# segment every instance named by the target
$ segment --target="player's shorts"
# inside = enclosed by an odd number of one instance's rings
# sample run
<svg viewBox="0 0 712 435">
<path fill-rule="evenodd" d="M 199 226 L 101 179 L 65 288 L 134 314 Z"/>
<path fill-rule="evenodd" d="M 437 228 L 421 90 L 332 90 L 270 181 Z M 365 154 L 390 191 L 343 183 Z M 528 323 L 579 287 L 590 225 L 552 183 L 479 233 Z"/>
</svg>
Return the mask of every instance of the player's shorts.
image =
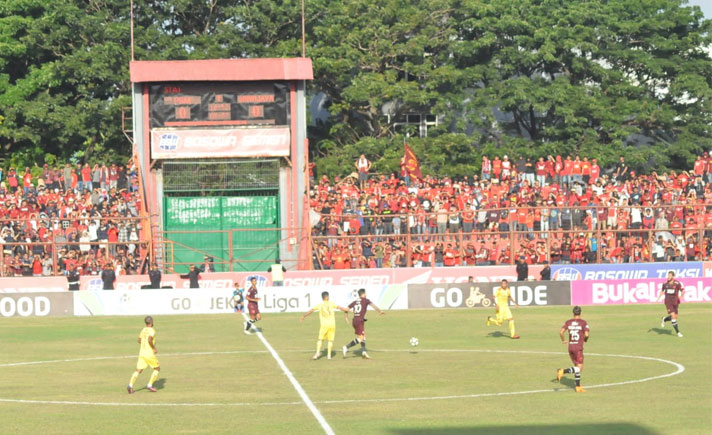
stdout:
<svg viewBox="0 0 712 435">
<path fill-rule="evenodd" d="M 143 370 L 148 367 L 154 368 L 154 369 L 160 366 L 158 359 L 154 356 L 147 356 L 139 355 L 137 366 L 137 370 Z"/>
<path fill-rule="evenodd" d="M 255 315 L 260 314 L 260 312 L 257 303 L 248 303 L 248 309 L 249 313 L 251 316 Z"/>
<path fill-rule="evenodd" d="M 352 322 L 353 327 L 354 329 L 355 335 L 363 335 L 365 332 L 365 327 L 363 319 L 358 318 L 354 318 Z"/>
<path fill-rule="evenodd" d="M 321 326 L 319 332 L 318 340 L 323 340 L 325 339 L 329 341 L 334 341 L 335 333 L 335 326 Z"/>
<path fill-rule="evenodd" d="M 509 320 L 513 318 L 511 311 L 508 307 L 502 307 L 497 311 L 496 318 L 499 324 L 500 323 L 504 320 Z"/>
<path fill-rule="evenodd" d="M 584 356 L 583 351 L 582 349 L 576 350 L 569 349 L 569 355 L 571 359 L 571 361 L 575 364 L 583 364 L 584 362 Z"/>
<path fill-rule="evenodd" d="M 678 310 L 679 304 L 675 303 L 669 303 L 666 301 L 665 305 L 668 313 L 670 314 L 675 313 L 673 314 L 678 314 Z"/>
</svg>

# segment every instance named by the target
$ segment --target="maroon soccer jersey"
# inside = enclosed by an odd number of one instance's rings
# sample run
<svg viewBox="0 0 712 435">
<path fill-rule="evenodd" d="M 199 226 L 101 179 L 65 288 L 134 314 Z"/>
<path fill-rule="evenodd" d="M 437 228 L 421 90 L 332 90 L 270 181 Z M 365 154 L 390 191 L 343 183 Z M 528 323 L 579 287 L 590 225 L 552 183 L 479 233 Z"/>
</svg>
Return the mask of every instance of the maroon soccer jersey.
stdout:
<svg viewBox="0 0 712 435">
<path fill-rule="evenodd" d="M 665 295 L 665 305 L 677 305 L 679 301 L 679 296 L 683 289 L 683 288 L 680 282 L 674 279 L 671 283 L 667 281 L 662 285 L 662 290 Z"/>
<path fill-rule="evenodd" d="M 562 328 L 567 330 L 569 335 L 569 352 L 576 351 L 582 351 L 583 349 L 585 338 L 585 332 L 589 330 L 588 324 L 585 320 L 578 318 L 580 319 L 570 319 L 566 321 Z"/>
<path fill-rule="evenodd" d="M 352 302 L 348 307 L 352 309 L 354 313 L 354 320 L 358 319 L 363 320 L 365 317 L 366 312 L 368 307 L 371 302 L 368 298 L 361 298 Z"/>
<path fill-rule="evenodd" d="M 256 299 L 258 293 L 256 288 L 250 288 L 247 293 L 247 297 L 254 299 Z M 252 301 L 248 301 L 249 304 L 252 304 L 257 305 L 257 302 Z"/>
</svg>

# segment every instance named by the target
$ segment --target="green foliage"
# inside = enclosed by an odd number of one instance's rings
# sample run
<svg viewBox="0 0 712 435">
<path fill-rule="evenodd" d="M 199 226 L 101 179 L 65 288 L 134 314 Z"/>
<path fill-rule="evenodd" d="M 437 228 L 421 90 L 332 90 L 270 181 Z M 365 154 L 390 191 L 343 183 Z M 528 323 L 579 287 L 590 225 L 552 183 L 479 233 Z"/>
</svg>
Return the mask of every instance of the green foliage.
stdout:
<svg viewBox="0 0 712 435">
<path fill-rule="evenodd" d="M 326 95 L 331 118 L 310 128 L 311 153 L 320 174 L 345 175 L 362 152 L 373 161 L 376 172 L 397 172 L 405 134 L 421 161 L 423 173 L 459 176 L 477 172 L 481 154 L 520 154 L 533 157 L 549 154 L 580 154 L 598 158 L 605 167 L 623 153 L 636 168 L 688 167 L 700 150 L 712 148 L 712 61 L 704 48 L 712 45 L 712 23 L 682 0 L 335 0 L 306 1 L 307 56 L 313 59 L 315 77 L 309 93 Z M 45 155 L 88 162 L 127 158 L 131 147 L 120 130 L 121 108 L 131 104 L 128 73 L 129 49 L 129 9 L 126 0 L 6 0 L 0 4 L 0 155 L 20 165 L 43 160 Z M 141 60 L 301 56 L 301 2 L 268 0 L 135 0 L 136 58 Z M 417 126 L 395 126 L 408 114 L 438 116 L 438 126 L 428 126 L 427 137 L 419 138 Z"/>
</svg>

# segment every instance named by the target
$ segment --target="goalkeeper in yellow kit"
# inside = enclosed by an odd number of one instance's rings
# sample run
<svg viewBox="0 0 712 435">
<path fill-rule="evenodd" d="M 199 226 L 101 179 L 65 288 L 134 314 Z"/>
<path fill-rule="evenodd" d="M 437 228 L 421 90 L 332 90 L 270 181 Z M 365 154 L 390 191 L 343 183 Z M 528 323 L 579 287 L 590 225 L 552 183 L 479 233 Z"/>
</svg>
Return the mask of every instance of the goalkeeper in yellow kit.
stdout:
<svg viewBox="0 0 712 435">
<path fill-rule="evenodd" d="M 136 369 L 131 378 L 127 390 L 130 395 L 134 393 L 134 385 L 138 377 L 143 370 L 150 366 L 153 370 L 146 389 L 152 392 L 158 391 L 153 386 L 159 375 L 160 369 L 160 365 L 156 356 L 157 352 L 155 345 L 155 337 L 156 333 L 153 327 L 153 320 L 151 316 L 145 316 L 145 326 L 140 333 L 138 340 L 140 347 L 140 351 Z"/>
<path fill-rule="evenodd" d="M 494 325 L 501 326 L 504 320 L 508 320 L 509 322 L 510 337 L 513 339 L 520 339 L 519 335 L 516 336 L 514 320 L 509 305 L 509 301 L 513 302 L 518 309 L 518 305 L 511 295 L 511 292 L 506 279 L 502 279 L 500 287 L 496 289 L 495 293 L 496 315 L 495 319 L 489 316 L 487 318 L 487 326 Z"/>
<path fill-rule="evenodd" d="M 321 293 L 322 298 L 322 302 L 304 314 L 301 318 L 301 322 L 314 311 L 319 311 L 320 327 L 316 348 L 316 352 L 312 359 L 317 360 L 321 353 L 322 341 L 327 339 L 327 358 L 331 359 L 332 355 L 332 351 L 335 334 L 335 308 L 344 312 L 349 312 L 349 309 L 340 306 L 329 300 L 329 293 L 325 291 Z M 346 321 L 348 325 L 348 319 Z"/>
</svg>

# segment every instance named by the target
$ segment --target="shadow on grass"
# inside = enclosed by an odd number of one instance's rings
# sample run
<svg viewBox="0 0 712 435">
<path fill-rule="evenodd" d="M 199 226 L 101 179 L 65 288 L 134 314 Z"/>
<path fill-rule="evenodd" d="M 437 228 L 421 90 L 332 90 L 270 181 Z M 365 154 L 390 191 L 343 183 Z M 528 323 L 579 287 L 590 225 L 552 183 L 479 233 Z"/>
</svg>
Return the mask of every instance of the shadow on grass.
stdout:
<svg viewBox="0 0 712 435">
<path fill-rule="evenodd" d="M 654 332 L 661 335 L 673 335 L 673 331 L 669 329 L 657 328 L 652 328 L 648 330 L 648 333 L 653 332 Z"/>
<path fill-rule="evenodd" d="M 167 381 L 167 378 L 159 378 L 153 385 L 157 390 L 161 390 L 164 388 Z"/>
<path fill-rule="evenodd" d="M 564 376 L 561 380 L 560 383 L 562 386 L 561 390 L 562 389 L 568 389 L 566 388 L 574 389 L 575 387 L 575 380 L 570 378 L 567 378 L 565 374 Z M 552 378 L 551 382 L 557 384 L 560 382 L 557 382 L 556 378 Z M 570 375 L 568 376 L 572 376 L 574 375 Z"/>
<path fill-rule="evenodd" d="M 480 434 L 500 435 L 525 434 L 529 435 L 572 434 L 580 435 L 585 434 L 608 434 L 645 435 L 656 435 L 656 432 L 638 425 L 626 423 L 612 423 L 590 424 L 580 424 L 532 425 L 509 425 L 487 426 L 453 427 L 437 427 L 410 429 L 390 429 L 389 433 L 393 434 L 408 435 L 440 434 L 449 435 Z"/>
<path fill-rule="evenodd" d="M 510 338 L 509 334 L 505 334 L 504 332 L 500 331 L 495 331 L 488 333 L 487 337 L 498 338 L 502 338 L 502 337 L 506 338 Z"/>
</svg>

